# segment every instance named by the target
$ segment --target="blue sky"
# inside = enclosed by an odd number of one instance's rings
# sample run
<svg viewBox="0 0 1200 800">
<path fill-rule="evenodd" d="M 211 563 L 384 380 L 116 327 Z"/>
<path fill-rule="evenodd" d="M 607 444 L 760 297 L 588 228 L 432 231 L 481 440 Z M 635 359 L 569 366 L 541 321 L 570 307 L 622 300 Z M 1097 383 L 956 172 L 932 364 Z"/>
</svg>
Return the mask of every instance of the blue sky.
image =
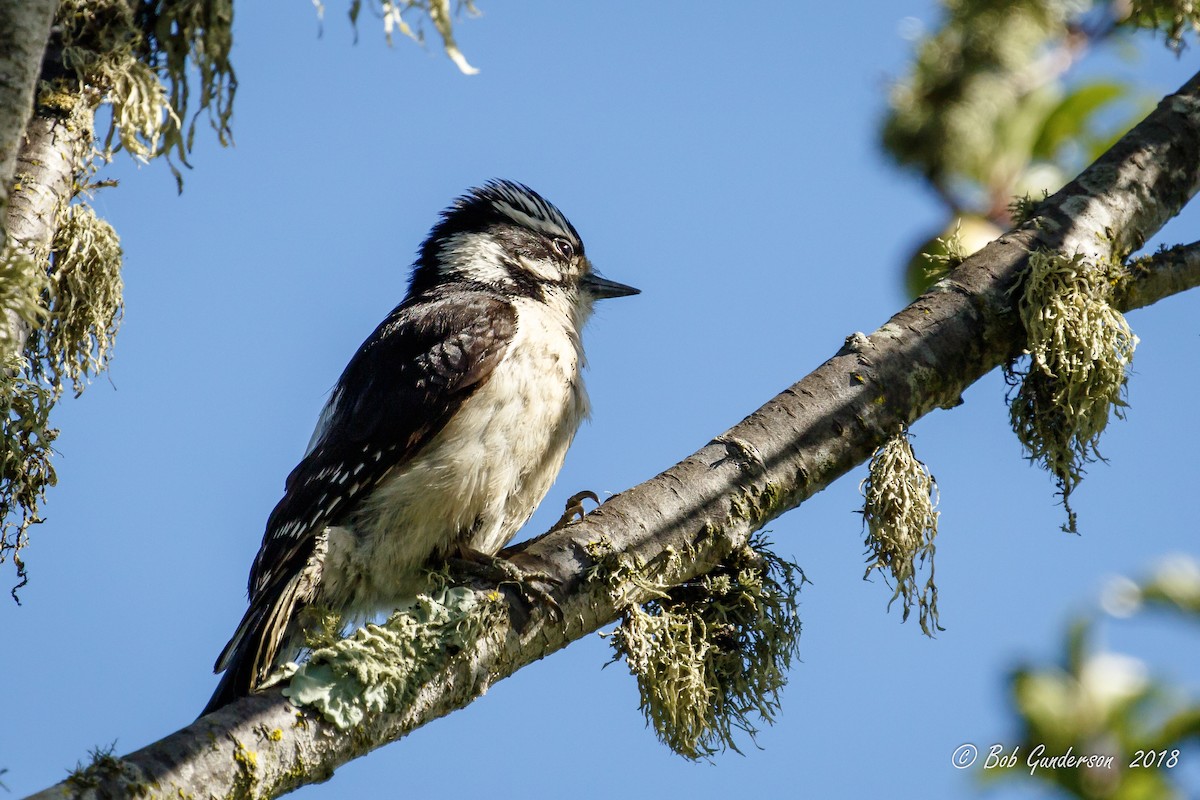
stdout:
<svg viewBox="0 0 1200 800">
<path fill-rule="evenodd" d="M 329 2 L 322 37 L 309 3 L 238 5 L 235 147 L 225 151 L 202 129 L 182 197 L 163 164 L 139 168 L 122 158 L 105 173 L 122 181 L 94 202 L 123 236 L 127 312 L 111 374 L 56 410 L 59 479 L 26 556 L 31 576 L 20 607 L 0 602 L 9 690 L 0 717 L 0 778 L 17 797 L 56 781 L 97 745 L 128 753 L 192 721 L 216 683 L 209 666 L 243 612 L 245 576 L 285 477 L 302 453 L 325 395 L 356 346 L 402 296 L 415 250 L 440 209 L 466 188 L 496 176 L 523 180 L 547 196 L 571 217 L 599 270 L 644 294 L 602 304 L 586 336 L 594 411 L 529 533 L 547 529 L 576 490 L 616 493 L 677 462 L 822 362 L 855 330 L 871 331 L 903 304 L 899 266 L 944 220 L 934 198 L 883 160 L 876 142 L 888 81 L 906 70 L 905 18 L 936 19 L 934 4 L 869 2 L 837 13 L 800 3 L 755 4 L 752 16 L 729 4 L 480 2 L 484 17 L 460 22 L 458 41 L 480 75 L 463 77 L 440 52 L 399 41 L 390 51 L 365 13 L 357 47 L 340 3 Z M 1168 553 L 1197 553 L 1193 515 L 1198 297 L 1194 292 L 1129 316 L 1139 337 L 1127 420 L 1112 425 L 1101 448 L 1112 463 L 1093 467 L 1075 497 L 1082 537 L 1061 534 L 1051 479 L 1026 463 L 1009 429 L 999 373 L 967 390 L 963 407 L 934 413 L 914 426 L 914 447 L 940 482 L 942 518 L 936 563 L 944 634 L 931 641 L 885 606 L 892 592 L 880 581 L 864 582 L 858 470 L 770 526 L 772 540 L 804 568 L 802 661 L 792 670 L 778 724 L 759 735 L 760 747 L 695 765 L 669 753 L 642 724 L 633 680 L 593 636 L 501 683 L 474 705 L 340 770 L 328 784 L 303 789 L 296 797 L 399 796 L 434 791 L 497 797 L 726 796 L 972 796 L 980 773 L 950 767 L 956 745 L 1016 741 L 1004 678 L 1021 661 L 1056 659 L 1064 627 L 1117 574 L 1138 574 Z M 1105 625 L 1104 645 L 1147 659 L 1155 672 L 1200 692 L 1196 631 L 1156 621 Z M 1083 66 L 1087 73 L 1128 77 L 1161 96 L 1194 72 L 1193 50 L 1179 60 L 1146 38 L 1132 62 L 1099 55 Z M 1168 226 L 1165 242 L 1196 240 L 1200 214 L 1190 209 Z M 1032 789 L 1007 787 L 982 797 L 1039 797 Z M 1191 752 L 1191 787 L 1200 786 L 1200 752 Z"/>
</svg>

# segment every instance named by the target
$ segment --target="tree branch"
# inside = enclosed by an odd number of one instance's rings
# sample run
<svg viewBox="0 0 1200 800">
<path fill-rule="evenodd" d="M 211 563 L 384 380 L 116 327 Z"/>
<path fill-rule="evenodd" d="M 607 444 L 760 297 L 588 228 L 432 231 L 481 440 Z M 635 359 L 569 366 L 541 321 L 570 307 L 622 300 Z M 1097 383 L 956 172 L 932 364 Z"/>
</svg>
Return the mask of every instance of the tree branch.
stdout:
<svg viewBox="0 0 1200 800">
<path fill-rule="evenodd" d="M 398 712 L 371 715 L 350 731 L 291 705 L 278 688 L 246 698 L 122 759 L 100 758 L 94 768 L 34 797 L 123 796 L 132 793 L 273 797 L 307 783 L 326 780 L 338 766 L 472 701 L 496 681 L 618 618 L 617 604 L 606 582 L 592 579 L 596 566 L 590 545 L 606 539 L 617 554 L 652 571 L 655 583 L 674 584 L 708 571 L 762 527 L 864 461 L 887 437 L 935 408 L 956 406 L 965 387 L 1019 352 L 1024 338 L 1013 294 L 1032 250 L 1043 248 L 1090 256 L 1124 254 L 1140 246 L 1185 204 L 1200 186 L 1200 79 L 1197 75 L 1067 187 L 1041 205 L 1035 218 L 986 247 L 869 336 L 854 333 L 831 359 L 738 424 L 669 470 L 609 500 L 581 522 L 511 549 L 513 557 L 562 581 L 555 593 L 565 617 L 558 623 L 539 613 L 521 629 L 510 610 L 491 621 L 484 636 L 445 662 Z M 1139 307 L 1200 282 L 1196 245 L 1134 263 L 1116 294 L 1121 308 Z M 621 602 L 647 600 L 646 591 L 629 587 Z"/>
<path fill-rule="evenodd" d="M 1150 256 L 1132 261 L 1126 268 L 1126 275 L 1116 286 L 1114 301 L 1118 307 L 1125 311 L 1141 308 L 1152 304 L 1165 297 L 1182 292 L 1200 285 L 1200 241 L 1161 250 Z"/>
</svg>

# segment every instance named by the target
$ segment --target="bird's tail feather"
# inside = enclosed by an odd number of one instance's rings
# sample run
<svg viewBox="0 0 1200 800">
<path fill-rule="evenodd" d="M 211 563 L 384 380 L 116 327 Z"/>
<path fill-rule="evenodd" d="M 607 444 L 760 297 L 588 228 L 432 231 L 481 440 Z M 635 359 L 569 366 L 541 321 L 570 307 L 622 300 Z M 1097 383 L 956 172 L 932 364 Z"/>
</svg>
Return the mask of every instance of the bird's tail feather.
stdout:
<svg viewBox="0 0 1200 800">
<path fill-rule="evenodd" d="M 272 671 L 293 648 L 288 644 L 296 633 L 294 623 L 300 611 L 307 603 L 308 598 L 301 596 L 299 575 L 282 582 L 282 586 L 268 586 L 252 599 L 249 607 L 234 635 L 218 657 L 213 671 L 224 673 L 214 693 L 201 714 L 205 715 L 257 690 Z"/>
</svg>

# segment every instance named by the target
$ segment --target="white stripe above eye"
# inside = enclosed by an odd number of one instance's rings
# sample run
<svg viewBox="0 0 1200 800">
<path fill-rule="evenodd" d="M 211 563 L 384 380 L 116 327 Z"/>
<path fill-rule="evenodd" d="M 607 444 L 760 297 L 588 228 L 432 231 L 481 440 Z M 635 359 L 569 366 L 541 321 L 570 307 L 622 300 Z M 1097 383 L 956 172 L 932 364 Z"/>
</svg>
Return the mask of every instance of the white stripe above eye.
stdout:
<svg viewBox="0 0 1200 800">
<path fill-rule="evenodd" d="M 528 209 L 502 201 L 493 201 L 493 206 L 503 214 L 522 226 L 545 233 L 552 236 L 559 236 L 567 238 L 572 238 L 564 224 L 565 220 L 558 214 L 545 216 L 530 214 Z"/>
</svg>

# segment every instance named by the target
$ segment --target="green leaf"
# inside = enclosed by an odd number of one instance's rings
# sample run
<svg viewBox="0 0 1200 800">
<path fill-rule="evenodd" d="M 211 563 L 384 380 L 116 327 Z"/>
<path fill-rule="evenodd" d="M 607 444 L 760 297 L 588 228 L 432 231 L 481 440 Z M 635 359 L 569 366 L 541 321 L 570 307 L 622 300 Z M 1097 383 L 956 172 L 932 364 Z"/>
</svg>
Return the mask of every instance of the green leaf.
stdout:
<svg viewBox="0 0 1200 800">
<path fill-rule="evenodd" d="M 1088 131 L 1099 111 L 1128 96 L 1131 92 L 1131 87 L 1124 83 L 1105 81 L 1095 81 L 1081 86 L 1066 96 L 1048 115 L 1031 152 L 1035 158 L 1054 162 L 1057 152 L 1066 142 L 1082 138 Z"/>
</svg>

